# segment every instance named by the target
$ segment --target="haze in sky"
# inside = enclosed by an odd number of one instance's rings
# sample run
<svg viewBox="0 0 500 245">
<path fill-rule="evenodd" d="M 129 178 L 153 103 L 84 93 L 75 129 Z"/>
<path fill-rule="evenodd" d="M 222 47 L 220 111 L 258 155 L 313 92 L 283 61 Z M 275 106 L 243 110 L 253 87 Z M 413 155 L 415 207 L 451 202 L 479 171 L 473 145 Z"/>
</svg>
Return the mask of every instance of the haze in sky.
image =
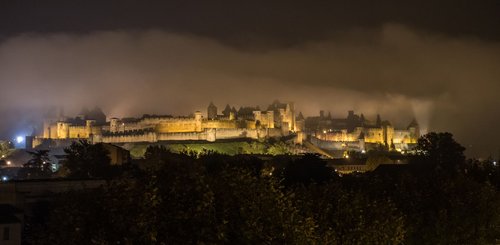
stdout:
<svg viewBox="0 0 500 245">
<path fill-rule="evenodd" d="M 109 117 L 137 116 L 147 113 L 186 115 L 196 110 L 203 110 L 211 100 L 222 110 L 227 103 L 238 107 L 259 105 L 264 108 L 275 99 L 295 102 L 297 109 L 307 116 L 317 115 L 320 110 L 331 111 L 334 117 L 343 117 L 352 109 L 373 119 L 377 113 L 403 128 L 415 117 L 425 131 L 451 131 L 472 155 L 498 154 L 500 133 L 497 124 L 499 119 L 500 59 L 499 16 L 494 14 L 498 7 L 493 0 L 476 5 L 457 3 L 448 9 L 445 5 L 422 2 L 424 7 L 408 8 L 386 1 L 378 4 L 307 6 L 295 2 L 281 8 L 272 3 L 267 8 L 253 4 L 238 7 L 231 3 L 191 5 L 174 1 L 168 6 L 158 3 L 162 8 L 141 5 L 133 12 L 126 11 L 133 1 L 96 5 L 77 0 L 72 7 L 61 1 L 49 1 L 46 11 L 34 2 L 30 4 L 5 4 L 0 30 L 0 111 L 3 115 L 0 124 L 0 138 L 11 138 L 18 134 L 29 134 L 43 112 L 50 106 L 64 106 L 66 114 L 73 115 L 82 107 L 100 106 Z M 342 14 L 346 10 L 354 11 L 352 15 Z"/>
</svg>

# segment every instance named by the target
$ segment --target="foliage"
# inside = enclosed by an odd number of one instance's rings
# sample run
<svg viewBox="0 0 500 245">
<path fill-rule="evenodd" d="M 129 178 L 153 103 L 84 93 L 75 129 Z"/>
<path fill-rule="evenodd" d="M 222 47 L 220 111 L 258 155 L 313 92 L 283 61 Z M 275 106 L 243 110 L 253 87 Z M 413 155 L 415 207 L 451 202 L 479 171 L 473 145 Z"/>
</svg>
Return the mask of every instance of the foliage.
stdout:
<svg viewBox="0 0 500 245">
<path fill-rule="evenodd" d="M 33 178 L 31 179 L 47 178 L 52 175 L 51 161 L 48 155 L 49 150 L 37 150 L 33 152 L 31 151 L 27 151 L 32 157 L 28 162 L 23 165 L 23 169 L 19 175 L 23 178 Z"/>
<path fill-rule="evenodd" d="M 387 156 L 379 154 L 370 154 L 367 159 L 366 161 L 367 169 L 371 170 L 372 171 L 382 164 L 386 164 L 392 161 L 387 157 Z"/>
<path fill-rule="evenodd" d="M 311 185 L 307 187 L 299 186 L 294 189 L 296 203 L 300 204 L 301 212 L 305 213 L 313 217 L 315 221 L 319 224 L 318 231 L 318 242 L 321 244 L 399 244 L 403 242 L 406 236 L 405 216 L 397 207 L 395 203 L 386 197 L 371 197 L 367 195 L 361 190 L 351 190 L 343 189 L 338 183 L 330 182 L 323 185 Z"/>
<path fill-rule="evenodd" d="M 322 183 L 328 180 L 333 176 L 332 169 L 326 166 L 326 162 L 321 159 L 318 155 L 314 154 L 306 154 L 301 158 L 291 162 L 284 170 L 284 177 L 286 186 L 297 184 L 303 184 L 307 185 L 311 183 Z"/>
<path fill-rule="evenodd" d="M 274 155 L 290 154 L 289 146 L 285 143 L 281 141 L 270 145 L 269 145 L 266 151 L 267 154 Z"/>
<path fill-rule="evenodd" d="M 462 152 L 449 135 L 425 137 L 420 149 L 423 153 L 412 164 L 381 168 L 364 174 L 336 176 L 317 155 L 296 156 L 282 155 L 265 160 L 245 155 L 230 156 L 207 150 L 200 154 L 177 154 L 162 146 L 154 146 L 147 149 L 140 169 L 132 169 L 113 179 L 103 188 L 65 193 L 58 196 L 47 210 L 47 220 L 34 227 L 27 240 L 34 244 L 494 244 L 500 237 L 500 195 L 491 174 L 498 170 L 491 164 L 472 162 L 463 166 L 465 171 L 445 171 L 446 166 L 460 166 Z"/>
<path fill-rule="evenodd" d="M 465 148 L 455 141 L 451 133 L 439 133 L 431 132 L 421 137 L 418 141 L 416 149 L 420 156 L 424 157 L 424 163 L 435 165 L 447 170 L 455 171 L 462 167 L 465 162 L 465 156 L 464 154 Z"/>
<path fill-rule="evenodd" d="M 111 169 L 110 163 L 109 152 L 100 144 L 92 144 L 85 140 L 81 140 L 78 142 L 73 142 L 69 147 L 64 150 L 67 155 L 67 159 L 65 162 L 65 167 L 70 171 L 70 177 L 79 178 L 101 178 L 109 175 Z"/>
<path fill-rule="evenodd" d="M 161 145 L 173 153 L 179 153 L 187 151 L 193 151 L 197 153 L 201 153 L 204 151 L 212 151 L 227 155 L 250 154 L 268 154 L 273 155 L 290 154 L 290 148 L 296 147 L 287 143 L 270 138 L 268 141 L 245 141 L 223 142 L 201 143 L 172 143 Z M 135 158 L 143 158 L 146 151 L 149 146 L 161 146 L 157 145 L 142 144 L 138 143 L 127 147 L 131 150 L 131 155 Z"/>
<path fill-rule="evenodd" d="M 143 176 L 132 178 L 122 177 L 111 182 L 106 188 L 88 191 L 72 192 L 61 195 L 55 202 L 46 229 L 32 237 L 36 243 L 58 244 L 64 241 L 72 244 L 109 243 L 141 244 L 162 243 L 176 244 L 205 243 L 217 244 L 222 243 L 242 243 L 246 244 L 275 243 L 311 243 L 315 237 L 314 230 L 316 226 L 313 220 L 301 216 L 289 196 L 275 179 L 263 178 L 250 169 L 237 167 L 223 167 L 209 172 L 205 166 L 208 156 L 199 159 L 180 155 L 170 155 L 168 159 L 159 166 L 143 172 Z M 163 148 L 151 148 L 148 152 L 165 153 Z M 148 154 L 148 159 L 154 160 L 158 155 Z"/>
<path fill-rule="evenodd" d="M 500 190 L 500 167 L 498 162 L 492 159 L 488 159 L 483 161 L 475 160 L 469 160 L 467 164 L 467 175 L 469 176 L 478 182 L 482 183 L 486 183 L 490 184 Z"/>
<path fill-rule="evenodd" d="M 14 151 L 14 146 L 12 142 L 6 141 L 0 141 L 0 156 L 6 156 L 6 157 Z"/>
</svg>

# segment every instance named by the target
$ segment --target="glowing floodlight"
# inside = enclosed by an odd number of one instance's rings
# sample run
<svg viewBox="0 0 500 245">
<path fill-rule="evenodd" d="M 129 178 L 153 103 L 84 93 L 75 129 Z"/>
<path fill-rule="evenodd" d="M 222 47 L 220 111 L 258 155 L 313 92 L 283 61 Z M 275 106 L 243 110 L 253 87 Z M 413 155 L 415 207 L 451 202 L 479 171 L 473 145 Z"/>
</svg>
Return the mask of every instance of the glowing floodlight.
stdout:
<svg viewBox="0 0 500 245">
<path fill-rule="evenodd" d="M 19 144 L 23 142 L 24 141 L 24 137 L 20 136 L 17 136 L 16 138 L 16 142 Z"/>
</svg>

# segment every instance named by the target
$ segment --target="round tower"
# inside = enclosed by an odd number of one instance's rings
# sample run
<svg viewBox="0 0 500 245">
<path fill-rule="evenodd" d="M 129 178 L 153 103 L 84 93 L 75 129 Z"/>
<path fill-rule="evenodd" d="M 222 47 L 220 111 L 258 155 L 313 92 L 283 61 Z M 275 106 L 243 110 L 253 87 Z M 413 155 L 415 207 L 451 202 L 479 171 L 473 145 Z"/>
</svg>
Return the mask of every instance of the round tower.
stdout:
<svg viewBox="0 0 500 245">
<path fill-rule="evenodd" d="M 215 142 L 216 140 L 216 129 L 214 128 L 210 128 L 212 129 L 208 129 L 207 132 L 207 141 L 211 142 Z"/>
<path fill-rule="evenodd" d="M 96 124 L 96 120 L 86 120 L 86 136 L 89 137 L 94 134 L 93 129 L 94 125 Z"/>
<path fill-rule="evenodd" d="M 196 111 L 194 114 L 194 116 L 196 127 L 196 131 L 198 132 L 202 131 L 202 113 L 200 111 Z"/>
<path fill-rule="evenodd" d="M 118 119 L 116 118 L 111 118 L 110 121 L 110 131 L 111 133 L 115 133 L 119 131 L 118 126 L 119 128 Z"/>
<path fill-rule="evenodd" d="M 69 123 L 63 122 L 58 122 L 57 125 L 57 138 L 61 139 L 65 139 L 69 137 Z"/>
</svg>

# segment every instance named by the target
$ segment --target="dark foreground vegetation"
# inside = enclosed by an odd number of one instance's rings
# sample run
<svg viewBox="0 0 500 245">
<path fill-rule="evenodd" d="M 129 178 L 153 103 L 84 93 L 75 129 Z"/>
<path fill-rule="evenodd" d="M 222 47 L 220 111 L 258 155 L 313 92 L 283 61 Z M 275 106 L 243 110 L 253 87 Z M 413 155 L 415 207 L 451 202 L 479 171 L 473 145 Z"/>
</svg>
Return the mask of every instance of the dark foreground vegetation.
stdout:
<svg viewBox="0 0 500 245">
<path fill-rule="evenodd" d="M 26 241 L 33 244 L 495 244 L 500 237 L 500 170 L 490 161 L 466 161 L 463 154 L 464 148 L 454 141 L 451 135 L 446 133 L 430 133 L 419 140 L 419 153 L 405 166 L 382 166 L 370 173 L 339 176 L 316 155 L 306 155 L 300 158 L 282 156 L 266 161 L 250 156 L 228 156 L 207 152 L 201 155 L 174 154 L 161 147 L 149 147 L 140 166 L 134 165 L 124 166 L 119 172 L 111 171 L 100 154 L 94 155 L 103 165 L 95 164 L 89 169 L 80 166 L 93 159 L 80 160 L 76 151 L 69 158 L 69 165 L 77 177 L 107 177 L 108 183 L 104 188 L 59 194 L 52 201 L 41 204 L 34 216 L 27 221 Z"/>
</svg>

